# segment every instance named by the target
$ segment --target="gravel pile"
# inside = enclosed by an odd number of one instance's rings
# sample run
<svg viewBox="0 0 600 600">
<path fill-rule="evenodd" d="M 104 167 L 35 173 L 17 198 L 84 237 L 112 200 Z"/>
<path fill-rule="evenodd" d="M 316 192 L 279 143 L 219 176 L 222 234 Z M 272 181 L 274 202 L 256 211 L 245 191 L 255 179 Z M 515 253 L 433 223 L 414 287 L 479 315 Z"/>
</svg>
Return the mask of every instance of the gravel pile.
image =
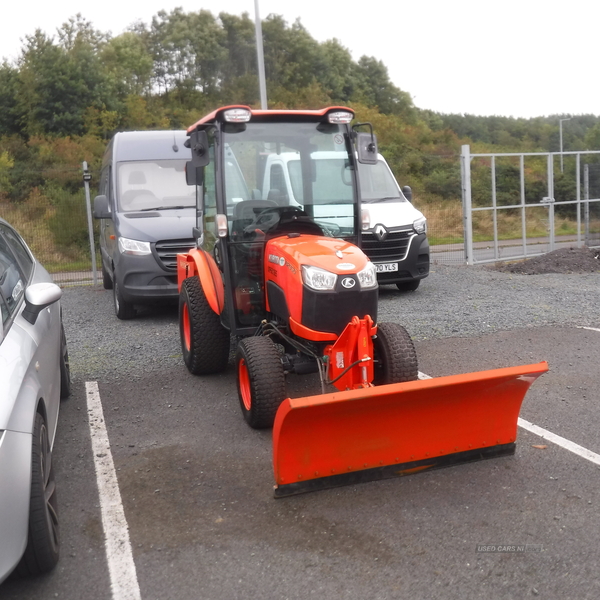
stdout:
<svg viewBox="0 0 600 600">
<path fill-rule="evenodd" d="M 468 337 L 503 330 L 551 325 L 564 325 L 600 327 L 600 272 L 566 273 L 545 273 L 543 264 L 538 261 L 536 275 L 522 275 L 482 266 L 456 266 L 434 265 L 429 276 L 416 292 L 400 294 L 393 285 L 380 288 L 379 320 L 399 322 L 405 326 L 416 341 L 444 337 Z M 115 317 L 112 305 L 112 292 L 87 286 L 64 289 L 63 304 L 65 328 L 70 350 L 72 371 L 76 379 L 112 380 L 117 379 L 142 379 L 147 372 L 170 366 L 185 369 L 181 356 L 178 327 L 177 307 L 173 305 L 142 309 L 137 318 L 130 321 L 120 321 Z M 551 252 L 545 260 L 547 264 L 554 264 Z"/>
</svg>

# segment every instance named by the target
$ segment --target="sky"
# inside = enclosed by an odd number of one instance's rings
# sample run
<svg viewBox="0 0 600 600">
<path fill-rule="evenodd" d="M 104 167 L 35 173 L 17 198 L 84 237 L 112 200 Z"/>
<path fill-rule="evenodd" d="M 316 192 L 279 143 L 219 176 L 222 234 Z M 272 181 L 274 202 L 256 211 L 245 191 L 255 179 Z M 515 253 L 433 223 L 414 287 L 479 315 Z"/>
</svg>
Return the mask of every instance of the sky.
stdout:
<svg viewBox="0 0 600 600">
<path fill-rule="evenodd" d="M 530 118 L 536 116 L 593 114 L 600 115 L 600 78 L 597 71 L 600 4 L 597 0 L 574 0 L 564 3 L 536 0 L 381 0 L 361 1 L 303 0 L 295 2 L 280 0 L 258 0 L 261 20 L 273 13 L 283 16 L 290 26 L 298 18 L 313 38 L 320 42 L 335 38 L 350 51 L 355 61 L 365 54 L 384 62 L 393 84 L 410 94 L 416 107 L 437 112 L 490 116 L 495 115 Z M 52 36 L 65 21 L 79 13 L 98 30 L 117 36 L 137 20 L 147 23 L 161 10 L 169 12 L 179 6 L 186 12 L 205 10 L 241 15 L 245 11 L 254 20 L 256 0 L 221 0 L 217 2 L 178 0 L 107 0 L 85 3 L 74 0 L 30 0 L 5 5 L 0 23 L 0 57 L 12 61 L 18 58 L 24 39 L 38 28 Z"/>
</svg>

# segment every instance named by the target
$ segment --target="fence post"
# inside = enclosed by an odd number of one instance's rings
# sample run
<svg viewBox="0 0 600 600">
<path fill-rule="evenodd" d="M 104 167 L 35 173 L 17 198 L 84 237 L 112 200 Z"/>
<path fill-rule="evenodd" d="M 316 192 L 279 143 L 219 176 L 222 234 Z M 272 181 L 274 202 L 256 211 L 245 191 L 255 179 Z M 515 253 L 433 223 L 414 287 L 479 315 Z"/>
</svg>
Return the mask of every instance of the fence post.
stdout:
<svg viewBox="0 0 600 600">
<path fill-rule="evenodd" d="M 91 206 L 89 187 L 89 183 L 91 179 L 91 173 L 89 172 L 87 162 L 84 160 L 82 164 L 83 168 L 83 177 L 86 201 L 88 228 L 90 247 L 92 267 L 92 273 L 93 285 L 97 286 L 97 276 L 96 255 L 93 230 L 93 224 Z"/>
<path fill-rule="evenodd" d="M 470 145 L 462 145 L 461 150 L 461 167 L 462 189 L 463 215 L 464 248 L 466 264 L 470 265 L 474 264 L 472 226 L 472 199 L 471 192 Z"/>
</svg>

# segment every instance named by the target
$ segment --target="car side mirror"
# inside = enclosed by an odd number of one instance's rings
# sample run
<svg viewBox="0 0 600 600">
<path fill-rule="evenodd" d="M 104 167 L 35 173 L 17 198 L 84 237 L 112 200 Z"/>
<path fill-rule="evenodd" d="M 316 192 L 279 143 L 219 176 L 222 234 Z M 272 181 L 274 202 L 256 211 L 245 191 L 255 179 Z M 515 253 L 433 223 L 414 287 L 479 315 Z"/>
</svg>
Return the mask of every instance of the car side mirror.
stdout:
<svg viewBox="0 0 600 600">
<path fill-rule="evenodd" d="M 99 195 L 94 198 L 93 214 L 94 218 L 103 219 L 111 219 L 112 217 L 110 211 L 108 199 L 106 195 Z"/>
<path fill-rule="evenodd" d="M 59 300 L 62 295 L 62 290 L 56 284 L 47 282 L 30 285 L 26 290 L 25 295 L 25 307 L 22 314 L 23 318 L 34 325 L 40 312 L 47 307 Z"/>
<path fill-rule="evenodd" d="M 207 166 L 210 162 L 208 136 L 205 130 L 191 132 L 185 144 L 187 146 L 191 149 L 192 156 L 192 160 L 191 162 L 194 167 L 199 168 Z"/>
<path fill-rule="evenodd" d="M 356 145 L 358 157 L 358 161 L 362 164 L 368 164 L 373 165 L 378 163 L 378 149 L 376 136 L 374 134 L 365 132 L 358 132 L 356 135 Z"/>
<path fill-rule="evenodd" d="M 403 186 L 402 188 L 402 192 L 409 202 L 412 202 L 412 190 L 410 186 Z"/>
</svg>

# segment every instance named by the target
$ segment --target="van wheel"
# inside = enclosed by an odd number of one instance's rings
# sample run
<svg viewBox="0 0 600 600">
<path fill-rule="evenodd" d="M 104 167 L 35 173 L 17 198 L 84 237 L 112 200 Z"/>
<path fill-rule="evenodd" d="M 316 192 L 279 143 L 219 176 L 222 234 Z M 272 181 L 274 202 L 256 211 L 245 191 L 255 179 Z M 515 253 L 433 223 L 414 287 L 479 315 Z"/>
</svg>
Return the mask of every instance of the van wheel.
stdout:
<svg viewBox="0 0 600 600">
<path fill-rule="evenodd" d="M 255 429 L 273 427 L 276 414 L 281 403 L 286 397 L 286 390 L 284 369 L 277 348 L 270 338 L 261 336 L 244 338 L 237 347 L 236 359 L 238 395 L 243 415 L 248 424 Z"/>
<path fill-rule="evenodd" d="M 407 292 L 416 291 L 420 284 L 421 279 L 419 279 L 408 282 L 404 282 L 396 283 L 398 290 L 402 292 Z"/>
<path fill-rule="evenodd" d="M 124 300 L 119 286 L 117 282 L 116 274 L 113 275 L 113 296 L 115 312 L 117 317 L 122 320 L 126 320 L 134 318 L 136 314 L 136 312 L 133 304 Z"/>
<path fill-rule="evenodd" d="M 416 351 L 412 340 L 409 334 L 403 326 L 397 323 L 385 323 L 378 323 L 377 336 L 373 341 L 374 355 L 374 385 L 383 385 L 418 380 L 418 365 Z"/>
<path fill-rule="evenodd" d="M 214 312 L 208 303 L 198 277 L 194 276 L 184 280 L 179 297 L 179 323 L 181 344 L 184 362 L 191 373 L 197 375 L 202 375 L 222 372 L 227 368 L 229 360 L 230 340 L 229 331 L 225 329 L 221 323 L 219 315 Z"/>
<path fill-rule="evenodd" d="M 17 574 L 23 576 L 38 575 L 49 571 L 55 567 L 59 558 L 59 528 L 57 508 L 57 499 L 49 436 L 46 423 L 42 414 L 36 413 L 32 442 L 32 464 L 29 518 L 28 540 L 25 552 L 17 568 Z"/>
</svg>

